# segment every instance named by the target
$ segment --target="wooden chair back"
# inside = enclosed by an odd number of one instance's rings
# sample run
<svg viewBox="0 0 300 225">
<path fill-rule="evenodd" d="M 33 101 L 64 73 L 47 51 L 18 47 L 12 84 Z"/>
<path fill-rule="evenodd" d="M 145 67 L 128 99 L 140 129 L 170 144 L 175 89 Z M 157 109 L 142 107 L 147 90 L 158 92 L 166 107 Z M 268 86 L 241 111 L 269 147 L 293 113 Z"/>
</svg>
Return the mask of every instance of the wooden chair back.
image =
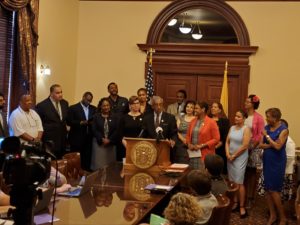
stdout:
<svg viewBox="0 0 300 225">
<path fill-rule="evenodd" d="M 218 206 L 214 208 L 211 216 L 207 224 L 210 225 L 229 225 L 231 209 L 230 206 L 230 200 L 227 196 L 223 195 L 219 195 L 215 197 L 217 198 L 219 204 Z"/>
</svg>

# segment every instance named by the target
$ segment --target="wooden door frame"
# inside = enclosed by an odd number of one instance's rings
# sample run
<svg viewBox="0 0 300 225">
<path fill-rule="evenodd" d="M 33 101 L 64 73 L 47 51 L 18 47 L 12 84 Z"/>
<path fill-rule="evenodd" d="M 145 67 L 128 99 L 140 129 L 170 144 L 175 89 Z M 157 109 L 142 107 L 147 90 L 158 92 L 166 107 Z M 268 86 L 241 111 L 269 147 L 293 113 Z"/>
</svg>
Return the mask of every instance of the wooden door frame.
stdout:
<svg viewBox="0 0 300 225">
<path fill-rule="evenodd" d="M 248 93 L 248 86 L 250 78 L 250 72 L 249 57 L 258 50 L 258 46 L 251 46 L 247 29 L 239 14 L 230 6 L 225 2 L 218 0 L 184 0 L 173 2 L 161 11 L 155 19 L 150 27 L 146 44 L 137 44 L 140 50 L 146 52 L 151 48 L 155 49 L 153 56 L 153 62 L 152 66 L 154 77 L 154 84 L 156 79 L 155 73 L 165 73 L 170 72 L 174 73 L 199 74 L 210 74 L 214 75 L 218 74 L 223 75 L 225 61 L 228 61 L 228 76 L 238 76 L 239 84 L 238 93 L 240 97 L 239 105 L 234 108 L 241 108 Z M 238 39 L 238 44 L 195 44 L 161 43 L 160 39 L 168 23 L 176 14 L 195 8 L 205 8 L 220 14 L 231 24 L 235 31 Z"/>
</svg>

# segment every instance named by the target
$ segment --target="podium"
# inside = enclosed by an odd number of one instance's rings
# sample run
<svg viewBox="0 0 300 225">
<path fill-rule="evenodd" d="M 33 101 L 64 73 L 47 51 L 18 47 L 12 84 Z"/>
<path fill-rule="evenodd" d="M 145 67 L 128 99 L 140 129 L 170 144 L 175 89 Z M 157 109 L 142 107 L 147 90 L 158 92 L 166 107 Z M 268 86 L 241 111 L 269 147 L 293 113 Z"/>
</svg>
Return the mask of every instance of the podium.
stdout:
<svg viewBox="0 0 300 225">
<path fill-rule="evenodd" d="M 170 158 L 170 147 L 168 141 L 164 140 L 156 141 L 155 139 L 133 138 L 125 138 L 127 143 L 126 150 L 126 160 L 124 163 L 124 171 L 140 170 L 144 170 L 157 172 L 171 165 Z"/>
</svg>

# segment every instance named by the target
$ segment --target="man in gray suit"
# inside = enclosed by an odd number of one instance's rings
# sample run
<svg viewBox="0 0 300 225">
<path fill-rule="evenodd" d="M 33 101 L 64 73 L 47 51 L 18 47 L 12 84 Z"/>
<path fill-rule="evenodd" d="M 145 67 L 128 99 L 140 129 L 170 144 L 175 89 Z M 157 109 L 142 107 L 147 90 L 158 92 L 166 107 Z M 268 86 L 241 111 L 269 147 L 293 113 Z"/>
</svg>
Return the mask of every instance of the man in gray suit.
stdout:
<svg viewBox="0 0 300 225">
<path fill-rule="evenodd" d="M 184 109 L 185 103 L 187 96 L 187 95 L 186 91 L 181 89 L 182 90 L 178 90 L 176 94 L 176 99 L 177 101 L 175 103 L 168 105 L 167 110 L 167 112 L 175 116 L 176 118 L 181 115 L 181 114 Z"/>
</svg>

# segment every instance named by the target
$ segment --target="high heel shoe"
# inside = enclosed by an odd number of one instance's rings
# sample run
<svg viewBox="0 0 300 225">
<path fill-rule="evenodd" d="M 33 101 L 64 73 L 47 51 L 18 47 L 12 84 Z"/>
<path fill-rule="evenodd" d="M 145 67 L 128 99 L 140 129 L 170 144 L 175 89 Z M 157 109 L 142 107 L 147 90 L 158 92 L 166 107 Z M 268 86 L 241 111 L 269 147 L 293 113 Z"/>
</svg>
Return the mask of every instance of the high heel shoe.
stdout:
<svg viewBox="0 0 300 225">
<path fill-rule="evenodd" d="M 248 215 L 247 211 L 244 207 L 240 207 L 240 209 L 243 208 L 245 209 L 245 212 L 242 214 L 240 211 L 240 218 L 243 219 L 247 217 Z"/>
<path fill-rule="evenodd" d="M 233 212 L 235 212 L 239 210 L 239 206 L 238 202 L 234 202 L 232 207 L 231 210 Z"/>
</svg>

